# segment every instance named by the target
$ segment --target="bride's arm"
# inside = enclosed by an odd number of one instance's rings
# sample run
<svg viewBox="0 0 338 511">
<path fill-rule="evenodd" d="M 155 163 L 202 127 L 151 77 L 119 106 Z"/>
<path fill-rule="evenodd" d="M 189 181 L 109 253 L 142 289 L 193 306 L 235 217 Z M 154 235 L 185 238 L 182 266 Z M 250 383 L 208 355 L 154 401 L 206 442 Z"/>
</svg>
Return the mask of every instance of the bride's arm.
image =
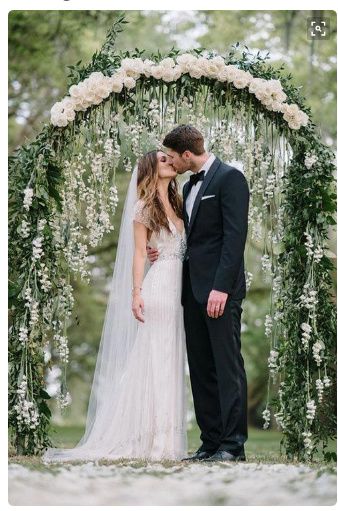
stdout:
<svg viewBox="0 0 338 511">
<path fill-rule="evenodd" d="M 133 297 L 132 310 L 135 318 L 144 323 L 144 303 L 141 294 L 142 284 L 144 275 L 144 271 L 147 254 L 146 248 L 147 242 L 147 227 L 143 224 L 137 221 L 134 221 L 134 245 L 135 245 L 133 261 Z"/>
</svg>

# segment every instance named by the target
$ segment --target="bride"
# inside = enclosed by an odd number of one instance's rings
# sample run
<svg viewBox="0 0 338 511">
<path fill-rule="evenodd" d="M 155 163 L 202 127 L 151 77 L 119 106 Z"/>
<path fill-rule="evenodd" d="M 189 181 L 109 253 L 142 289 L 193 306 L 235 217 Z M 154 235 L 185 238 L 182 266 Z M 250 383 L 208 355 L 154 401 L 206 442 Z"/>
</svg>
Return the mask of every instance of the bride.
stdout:
<svg viewBox="0 0 338 511">
<path fill-rule="evenodd" d="M 115 265 L 111 288 L 89 401 L 85 433 L 76 446 L 70 449 L 48 448 L 41 459 L 46 463 L 79 460 L 115 459 L 180 460 L 187 454 L 186 419 L 186 398 L 184 370 L 185 362 L 185 337 L 181 299 L 182 277 L 182 263 L 186 247 L 186 237 L 182 216 L 182 200 L 179 194 L 175 171 L 163 151 L 151 151 L 141 158 L 131 177 L 123 212 Z M 150 266 L 148 262 L 146 249 L 147 243 L 159 251 L 159 258 Z"/>
</svg>

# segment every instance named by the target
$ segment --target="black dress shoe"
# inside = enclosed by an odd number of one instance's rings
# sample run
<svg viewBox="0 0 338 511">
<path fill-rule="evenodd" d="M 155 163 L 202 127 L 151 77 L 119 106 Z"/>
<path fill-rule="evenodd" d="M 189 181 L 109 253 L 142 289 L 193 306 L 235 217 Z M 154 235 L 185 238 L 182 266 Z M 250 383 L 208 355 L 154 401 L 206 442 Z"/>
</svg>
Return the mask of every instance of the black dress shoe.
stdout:
<svg viewBox="0 0 338 511">
<path fill-rule="evenodd" d="M 198 449 L 191 457 L 188 457 L 181 460 L 182 461 L 200 461 L 208 459 L 211 455 L 212 456 L 215 451 L 209 452 L 211 451 L 206 451 Z"/>
<path fill-rule="evenodd" d="M 203 461 L 213 462 L 224 461 L 246 461 L 246 458 L 244 453 L 237 455 L 232 454 L 224 450 L 217 450 L 213 455 L 209 457 L 204 459 Z"/>
</svg>

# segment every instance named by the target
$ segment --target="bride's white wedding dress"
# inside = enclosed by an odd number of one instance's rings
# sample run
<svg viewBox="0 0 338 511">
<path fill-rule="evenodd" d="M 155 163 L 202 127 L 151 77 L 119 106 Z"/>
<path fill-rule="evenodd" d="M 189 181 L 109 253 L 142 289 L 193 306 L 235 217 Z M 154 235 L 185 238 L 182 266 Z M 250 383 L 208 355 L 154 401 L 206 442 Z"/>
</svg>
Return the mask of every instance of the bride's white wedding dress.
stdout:
<svg viewBox="0 0 338 511">
<path fill-rule="evenodd" d="M 105 402 L 94 420 L 106 425 L 105 429 L 98 427 L 96 432 L 94 427 L 85 443 L 72 449 L 48 449 L 41 459 L 45 462 L 90 459 L 121 459 L 178 460 L 187 455 L 186 417 L 185 352 L 185 335 L 183 319 L 183 308 L 181 304 L 182 274 L 182 264 L 186 247 L 186 231 L 181 232 L 169 218 L 170 234 L 162 227 L 159 233 L 152 232 L 149 244 L 159 250 L 159 257 L 150 267 L 145 276 L 142 286 L 142 296 L 144 300 L 144 323 L 137 321 L 136 338 L 114 394 L 115 398 L 111 401 L 105 396 Z M 133 218 L 148 226 L 147 219 L 144 214 L 142 201 L 138 200 L 134 205 Z"/>
</svg>

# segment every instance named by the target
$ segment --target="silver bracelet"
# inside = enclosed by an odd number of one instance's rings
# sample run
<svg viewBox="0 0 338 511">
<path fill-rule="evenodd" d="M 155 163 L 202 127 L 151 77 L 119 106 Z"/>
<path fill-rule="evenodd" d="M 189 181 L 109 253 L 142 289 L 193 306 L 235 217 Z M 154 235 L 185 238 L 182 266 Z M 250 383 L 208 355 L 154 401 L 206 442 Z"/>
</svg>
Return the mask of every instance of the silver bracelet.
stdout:
<svg viewBox="0 0 338 511">
<path fill-rule="evenodd" d="M 134 286 L 132 289 L 132 293 L 135 289 L 139 289 L 142 290 L 142 287 L 138 286 Z"/>
</svg>

